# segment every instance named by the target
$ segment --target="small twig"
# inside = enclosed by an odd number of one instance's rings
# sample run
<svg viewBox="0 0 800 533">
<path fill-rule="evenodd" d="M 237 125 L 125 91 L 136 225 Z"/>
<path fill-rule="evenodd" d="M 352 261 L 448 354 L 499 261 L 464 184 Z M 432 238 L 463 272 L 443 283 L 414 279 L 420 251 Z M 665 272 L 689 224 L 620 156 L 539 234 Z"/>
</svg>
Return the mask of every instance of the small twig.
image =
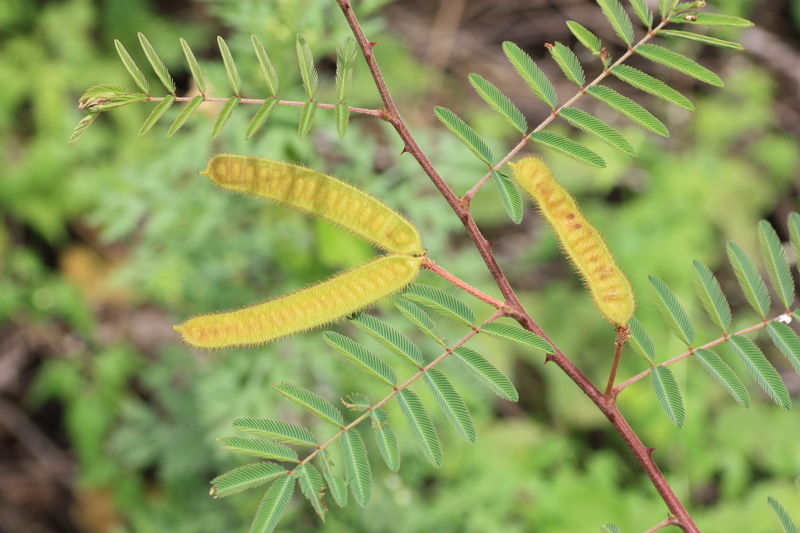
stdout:
<svg viewBox="0 0 800 533">
<path fill-rule="evenodd" d="M 615 343 L 616 347 L 613 362 L 604 396 L 608 400 L 612 400 L 612 395 L 613 387 L 617 372 L 621 354 L 625 344 L 630 337 L 630 326 L 616 326 L 617 337 Z"/>
<path fill-rule="evenodd" d="M 653 533 L 659 530 L 669 526 L 671 525 L 675 525 L 675 524 L 671 518 L 667 518 L 652 528 L 651 528 L 644 532 L 645 533 Z"/>
<path fill-rule="evenodd" d="M 372 115 L 383 119 L 385 112 L 380 110 L 352 107 L 348 107 L 349 112 Z M 293 106 L 302 107 L 308 103 L 304 101 L 294 101 L 278 100 L 276 105 Z M 268 99 L 239 98 L 239 102 L 243 104 L 264 104 Z M 207 102 L 226 103 L 231 97 L 224 98 L 220 97 L 204 97 L 203 103 Z M 163 101 L 166 97 L 150 97 L 140 101 L 158 102 Z M 327 109 L 333 109 L 337 106 L 333 104 L 318 103 L 316 107 Z M 175 97 L 174 102 L 186 102 L 191 101 L 194 97 Z"/>
<path fill-rule="evenodd" d="M 436 265 L 434 261 L 426 257 L 423 261 L 422 268 L 427 269 L 468 293 L 498 309 L 506 307 L 505 303 L 489 296 L 456 277 L 440 267 Z"/>
</svg>

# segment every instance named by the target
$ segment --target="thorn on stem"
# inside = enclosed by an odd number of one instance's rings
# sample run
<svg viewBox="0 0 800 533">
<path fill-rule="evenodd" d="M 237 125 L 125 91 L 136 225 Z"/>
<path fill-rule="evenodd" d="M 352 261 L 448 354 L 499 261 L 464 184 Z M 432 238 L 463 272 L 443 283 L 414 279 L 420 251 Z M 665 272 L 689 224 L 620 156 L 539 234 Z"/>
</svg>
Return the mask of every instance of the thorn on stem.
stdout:
<svg viewBox="0 0 800 533">
<path fill-rule="evenodd" d="M 377 42 L 370 42 L 368 43 L 370 47 L 370 48 L 374 48 L 375 44 L 376 45 L 380 43 L 376 41 Z"/>
<path fill-rule="evenodd" d="M 409 150 L 407 146 L 405 144 L 402 150 L 401 149 L 400 155 L 401 155 L 405 153 L 409 153 Z"/>
</svg>

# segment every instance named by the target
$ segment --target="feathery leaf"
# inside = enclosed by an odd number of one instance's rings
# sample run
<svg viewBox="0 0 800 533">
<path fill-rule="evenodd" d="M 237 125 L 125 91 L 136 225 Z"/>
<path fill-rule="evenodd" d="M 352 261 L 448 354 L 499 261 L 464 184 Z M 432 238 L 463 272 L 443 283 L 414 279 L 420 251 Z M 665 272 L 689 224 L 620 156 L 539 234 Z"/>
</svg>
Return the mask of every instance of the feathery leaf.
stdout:
<svg viewBox="0 0 800 533">
<path fill-rule="evenodd" d="M 417 367 L 423 366 L 424 361 L 423 356 L 419 348 L 404 335 L 391 326 L 371 315 L 365 314 L 361 314 L 350 320 L 356 327 L 366 333 L 382 345 L 391 351 L 396 355 L 411 365 Z"/>
<path fill-rule="evenodd" d="M 149 94 L 149 85 L 143 73 L 138 67 L 125 48 L 119 40 L 115 40 L 114 42 L 118 53 L 124 65 L 142 92 Z"/>
<path fill-rule="evenodd" d="M 399 449 L 396 437 L 392 429 L 389 424 L 388 417 L 383 409 L 377 408 L 370 411 L 370 415 L 374 432 L 380 453 L 390 471 L 397 472 L 400 466 L 400 458 Z"/>
<path fill-rule="evenodd" d="M 175 84 L 166 67 L 160 59 L 151 44 L 143 34 L 139 31 L 138 36 L 139 40 L 144 52 L 154 71 L 162 83 L 169 92 L 174 95 L 176 88 Z"/>
<path fill-rule="evenodd" d="M 497 322 L 491 322 L 481 326 L 480 332 L 510 342 L 514 343 L 525 348 L 550 354 L 555 353 L 551 344 L 540 336 L 519 327 Z"/>
<path fill-rule="evenodd" d="M 230 118 L 233 112 L 240 102 L 240 97 L 234 96 L 227 100 L 216 120 L 212 129 L 211 139 L 215 139 L 222 130 Z"/>
<path fill-rule="evenodd" d="M 142 136 L 150 130 L 155 124 L 171 106 L 175 100 L 175 96 L 171 95 L 167 95 L 162 101 L 158 103 L 144 122 L 141 127 L 139 132 L 139 136 Z"/>
<path fill-rule="evenodd" d="M 234 95 L 239 96 L 241 89 L 241 79 L 229 48 L 224 39 L 220 36 L 217 37 L 218 44 L 222 57 L 229 83 L 232 88 Z"/>
<path fill-rule="evenodd" d="M 298 459 L 296 452 L 290 448 L 282 444 L 267 440 L 235 436 L 230 436 L 217 439 L 225 444 L 224 449 L 239 453 L 243 453 L 257 457 L 289 462 L 296 462 Z"/>
<path fill-rule="evenodd" d="M 363 507 L 367 506 L 371 500 L 372 476 L 366 449 L 360 435 L 357 430 L 351 429 L 343 432 L 339 440 L 345 462 L 345 466 L 347 482 L 351 489 L 356 502 Z"/>
<path fill-rule="evenodd" d="M 552 149 L 578 162 L 591 166 L 599 168 L 605 168 L 605 161 L 596 153 L 582 145 L 565 137 L 551 132 L 543 131 L 538 131 L 529 135 L 530 139 L 537 143 Z"/>
<path fill-rule="evenodd" d="M 794 257 L 796 268 L 800 269 L 800 215 L 796 212 L 791 212 L 787 219 L 787 223 L 790 237 L 790 242 Z"/>
<path fill-rule="evenodd" d="M 700 43 L 727 49 L 742 51 L 745 49 L 741 44 L 731 41 L 724 40 L 697 33 L 673 30 L 659 30 L 656 35 L 676 38 Z"/>
<path fill-rule="evenodd" d="M 661 81 L 639 70 L 627 65 L 616 65 L 610 70 L 613 75 L 636 88 L 648 93 L 654 95 L 682 108 L 692 111 L 695 109 L 692 103 L 684 96 Z"/>
<path fill-rule="evenodd" d="M 568 79 L 579 86 L 583 86 L 585 82 L 585 73 L 577 57 L 573 51 L 557 41 L 554 45 L 546 45 L 551 55 Z"/>
<path fill-rule="evenodd" d="M 440 443 L 433 423 L 425 410 L 420 400 L 415 393 L 409 389 L 400 389 L 396 396 L 400 408 L 406 419 L 408 424 L 424 455 L 428 461 L 438 468 L 442 465 L 443 456 Z"/>
<path fill-rule="evenodd" d="M 347 407 L 355 411 L 363 411 L 367 410 L 371 407 L 371 403 L 369 399 L 364 393 L 354 392 L 347 395 L 348 403 Z"/>
<path fill-rule="evenodd" d="M 313 392 L 285 381 L 273 386 L 273 388 L 293 402 L 309 411 L 310 413 L 324 421 L 341 428 L 343 424 L 342 414 L 331 404 L 320 396 Z"/>
<path fill-rule="evenodd" d="M 350 35 L 337 48 L 337 57 L 335 81 L 337 99 L 340 103 L 344 102 L 352 84 L 354 64 L 358 49 L 355 39 Z"/>
<path fill-rule="evenodd" d="M 337 133 L 340 139 L 344 139 L 349 124 L 350 110 L 346 103 L 336 103 L 334 109 L 334 110 Z"/>
<path fill-rule="evenodd" d="M 284 443 L 306 446 L 316 446 L 316 442 L 311 432 L 307 429 L 301 426 L 291 423 L 279 420 L 255 418 L 241 418 L 234 421 L 233 427 L 240 431 L 250 434 Z"/>
<path fill-rule="evenodd" d="M 344 507 L 347 502 L 347 483 L 340 478 L 333 475 L 331 471 L 327 470 L 323 470 L 323 474 L 329 489 L 329 491 L 335 501 L 339 507 Z"/>
<path fill-rule="evenodd" d="M 303 106 L 301 118 L 298 129 L 298 135 L 299 139 L 303 140 L 310 130 L 315 116 L 318 105 L 316 101 L 308 101 Z"/>
<path fill-rule="evenodd" d="M 707 26 L 717 26 L 738 27 L 742 28 L 754 26 L 753 22 L 739 17 L 714 13 L 700 12 L 689 15 L 676 17 L 670 20 L 670 22 Z"/>
<path fill-rule="evenodd" d="M 787 325 L 780 322 L 772 321 L 767 324 L 768 333 L 773 342 L 787 358 L 798 373 L 800 373 L 800 339 L 794 331 Z"/>
<path fill-rule="evenodd" d="M 601 41 L 595 34 L 578 23 L 573 21 L 567 21 L 566 23 L 572 34 L 588 49 L 595 55 L 599 54 L 602 46 Z"/>
<path fill-rule="evenodd" d="M 651 362 L 654 360 L 655 352 L 655 347 L 651 338 L 642 325 L 634 315 L 629 322 L 631 336 L 628 342 L 633 349 L 644 358 Z"/>
<path fill-rule="evenodd" d="M 627 140 L 623 138 L 619 132 L 602 121 L 580 109 L 574 108 L 565 108 L 559 112 L 559 115 L 569 122 L 573 126 L 578 128 L 615 148 L 624 153 L 632 157 L 636 157 L 636 152 Z"/>
<path fill-rule="evenodd" d="M 279 522 L 284 511 L 290 500 L 295 488 L 295 480 L 292 476 L 286 475 L 279 477 L 268 489 L 260 503 L 250 529 L 250 533 L 269 533 L 273 531 Z"/>
<path fill-rule="evenodd" d="M 695 357 L 712 377 L 717 380 L 730 395 L 741 405 L 746 408 L 749 408 L 751 404 L 750 397 L 746 388 L 736 374 L 719 355 L 712 351 L 707 349 L 697 349 L 694 353 Z"/>
<path fill-rule="evenodd" d="M 454 113 L 448 109 L 437 105 L 434 109 L 435 116 L 454 134 L 480 159 L 489 166 L 492 166 L 493 154 L 486 144 L 471 127 L 466 124 L 463 120 Z"/>
<path fill-rule="evenodd" d="M 477 437 L 475 428 L 469 411 L 464 401 L 443 373 L 433 367 L 424 373 L 424 379 L 432 394 L 447 418 L 462 438 L 470 443 L 474 443 Z"/>
<path fill-rule="evenodd" d="M 775 230 L 765 219 L 759 222 L 759 240 L 762 257 L 766 266 L 768 275 L 774 289 L 785 308 L 789 309 L 794 302 L 795 296 L 794 284 L 785 250 Z"/>
<path fill-rule="evenodd" d="M 631 21 L 619 0 L 597 0 L 604 15 L 609 21 L 617 34 L 629 47 L 633 43 L 634 34 Z"/>
<path fill-rule="evenodd" d="M 677 0 L 658 0 L 659 12 L 662 18 L 667 18 L 677 2 Z"/>
<path fill-rule="evenodd" d="M 257 112 L 251 121 L 246 131 L 245 138 L 249 139 L 265 122 L 273 109 L 278 104 L 278 98 L 267 98 L 264 103 L 259 108 Z"/>
<path fill-rule="evenodd" d="M 641 21 L 649 28 L 651 28 L 653 23 L 653 16 L 652 12 L 648 8 L 646 0 L 629 0 L 633 8 L 634 12 Z"/>
<path fill-rule="evenodd" d="M 800 529 L 792 519 L 782 504 L 772 497 L 768 497 L 768 502 L 771 508 L 778 520 L 782 528 L 784 533 L 800 533 Z"/>
<path fill-rule="evenodd" d="M 654 300 L 662 316 L 671 330 L 686 344 L 690 345 L 694 342 L 695 332 L 694 328 L 685 310 L 671 289 L 660 279 L 654 276 L 650 275 L 648 276 L 653 292 Z"/>
<path fill-rule="evenodd" d="M 436 311 L 443 315 L 456 320 L 468 326 L 472 326 L 475 320 L 473 312 L 464 302 L 440 289 L 423 283 L 412 283 L 405 290 L 401 296 Z"/>
<path fill-rule="evenodd" d="M 395 305 L 405 317 L 421 330 L 426 335 L 441 345 L 446 347 L 446 341 L 438 334 L 438 329 L 433 321 L 430 317 L 421 307 L 407 299 L 399 297 L 395 299 Z"/>
<path fill-rule="evenodd" d="M 352 364 L 365 373 L 391 387 L 395 386 L 397 379 L 395 373 L 389 365 L 377 356 L 353 340 L 338 333 L 330 331 L 323 332 L 325 342 L 346 358 Z"/>
<path fill-rule="evenodd" d="M 695 291 L 701 301 L 704 308 L 714 323 L 720 327 L 725 333 L 731 322 L 731 312 L 729 304 L 716 278 L 710 270 L 702 263 L 696 260 L 693 263 L 694 267 L 693 278 Z"/>
<path fill-rule="evenodd" d="M 275 463 L 263 462 L 244 465 L 217 477 L 211 481 L 212 487 L 210 494 L 215 498 L 222 498 L 247 490 L 261 486 L 275 479 L 281 475 L 286 475 L 286 469 Z"/>
<path fill-rule="evenodd" d="M 520 398 L 517 391 L 508 377 L 499 370 L 481 355 L 473 350 L 464 346 L 456 348 L 453 352 L 460 363 L 477 379 L 482 382 L 496 394 L 502 398 L 516 402 Z"/>
<path fill-rule="evenodd" d="M 296 39 L 296 50 L 298 58 L 303 85 L 309 100 L 313 100 L 315 96 L 318 86 L 318 74 L 310 48 L 303 34 L 298 33 Z"/>
<path fill-rule="evenodd" d="M 681 395 L 676 381 L 670 369 L 662 366 L 655 366 L 651 368 L 651 381 L 653 385 L 655 393 L 663 409 L 671 421 L 679 428 L 683 426 L 685 419 L 685 411 Z"/>
<path fill-rule="evenodd" d="M 745 365 L 755 380 L 773 401 L 786 410 L 791 409 L 791 399 L 787 389 L 779 374 L 766 358 L 760 349 L 748 338 L 736 334 L 728 338 L 728 342 L 734 352 Z"/>
<path fill-rule="evenodd" d="M 695 62 L 695 61 L 661 46 L 650 44 L 643 44 L 636 47 L 636 52 L 643 57 L 652 61 L 659 63 L 714 86 L 723 87 L 724 83 L 716 74 Z"/>
<path fill-rule="evenodd" d="M 185 56 L 196 85 L 201 95 L 205 95 L 207 86 L 205 78 L 203 75 L 199 65 L 191 49 L 186 41 L 182 38 L 179 39 Z"/>
<path fill-rule="evenodd" d="M 515 44 L 506 40 L 502 46 L 505 54 L 509 61 L 517 72 L 523 79 L 536 96 L 550 107 L 554 109 L 557 103 L 557 96 L 555 88 L 540 68 L 535 63 L 531 57 Z"/>
<path fill-rule="evenodd" d="M 523 203 L 519 191 L 513 181 L 500 171 L 493 169 L 491 171 L 492 179 L 499 193 L 504 209 L 509 217 L 515 224 L 519 224 L 522 220 L 523 214 Z"/>
<path fill-rule="evenodd" d="M 654 116 L 648 111 L 628 98 L 609 88 L 601 85 L 597 85 L 586 88 L 586 92 L 641 126 L 646 129 L 661 136 L 668 137 L 669 133 L 666 127 Z"/>
<path fill-rule="evenodd" d="M 621 533 L 621 531 L 618 526 L 612 523 L 608 524 L 606 524 L 602 526 L 601 527 L 602 532 L 605 533 Z"/>
<path fill-rule="evenodd" d="M 517 107 L 511 102 L 509 98 L 490 82 L 477 74 L 473 73 L 468 76 L 470 83 L 481 98 L 494 110 L 499 114 L 514 128 L 523 135 L 527 132 L 527 123 L 525 117 Z"/>
<path fill-rule="evenodd" d="M 205 99 L 204 95 L 197 95 L 184 107 L 169 128 L 167 136 L 170 137 L 174 135 L 183 125 Z"/>
<path fill-rule="evenodd" d="M 735 242 L 729 242 L 727 246 L 727 253 L 734 270 L 738 282 L 747 300 L 753 308 L 761 317 L 765 317 L 769 310 L 771 302 L 768 290 L 755 265 L 746 253 Z"/>
<path fill-rule="evenodd" d="M 279 86 L 279 80 L 276 72 L 268 56 L 262 43 L 255 35 L 251 35 L 251 40 L 263 75 L 269 91 L 273 97 L 276 97 Z"/>
<path fill-rule="evenodd" d="M 327 509 L 323 500 L 325 486 L 322 477 L 319 472 L 313 465 L 306 463 L 298 466 L 294 469 L 293 476 L 297 480 L 303 494 L 307 498 L 318 515 L 324 523 Z"/>
<path fill-rule="evenodd" d="M 90 113 L 82 119 L 75 128 L 72 133 L 68 141 L 68 146 L 74 146 L 87 130 L 97 117 L 100 113 Z"/>
</svg>

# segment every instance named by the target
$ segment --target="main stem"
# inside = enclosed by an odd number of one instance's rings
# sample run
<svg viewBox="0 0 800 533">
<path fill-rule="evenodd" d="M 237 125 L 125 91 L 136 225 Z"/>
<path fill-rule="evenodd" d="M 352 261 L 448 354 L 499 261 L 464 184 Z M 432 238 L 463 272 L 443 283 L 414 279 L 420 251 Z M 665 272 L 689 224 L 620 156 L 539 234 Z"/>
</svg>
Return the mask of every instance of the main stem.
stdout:
<svg viewBox="0 0 800 533">
<path fill-rule="evenodd" d="M 403 121 L 386 85 L 372 50 L 373 45 L 365 36 L 348 0 L 336 0 L 342 11 L 364 56 L 385 107 L 386 114 L 384 119 L 392 125 L 405 144 L 404 150 L 414 157 L 461 221 L 502 293 L 507 305 L 506 314 L 519 322 L 522 326 L 549 341 L 546 335 L 524 309 L 492 254 L 489 242 L 484 238 L 470 214 L 466 203 L 457 197 L 441 177 L 418 145 Z M 588 379 L 557 347 L 555 353 L 547 356 L 547 361 L 553 361 L 595 404 L 606 417 L 635 456 L 672 514 L 675 524 L 686 533 L 701 533 L 652 458 L 652 449 L 644 446 L 617 407 L 613 397 L 606 398 Z"/>
</svg>

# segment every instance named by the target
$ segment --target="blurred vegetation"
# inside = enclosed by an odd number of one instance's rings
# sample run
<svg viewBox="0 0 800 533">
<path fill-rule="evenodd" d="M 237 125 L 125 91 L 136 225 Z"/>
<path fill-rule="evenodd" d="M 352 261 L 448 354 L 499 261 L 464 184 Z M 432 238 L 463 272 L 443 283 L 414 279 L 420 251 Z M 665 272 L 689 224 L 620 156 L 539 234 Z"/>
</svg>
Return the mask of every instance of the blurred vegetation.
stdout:
<svg viewBox="0 0 800 533">
<path fill-rule="evenodd" d="M 214 111 L 196 115 L 173 139 L 165 135 L 178 106 L 144 138 L 136 135 L 150 108 L 140 104 L 102 115 L 73 149 L 65 143 L 82 114 L 75 106 L 85 87 L 105 82 L 134 86 L 115 53 L 113 39 L 121 40 L 141 66 L 147 64 L 136 43 L 136 31 L 146 34 L 186 94 L 193 90 L 177 37 L 191 43 L 213 87 L 227 84 L 213 36 L 226 35 L 249 93 L 260 95 L 260 74 L 249 44 L 250 32 L 262 37 L 289 97 L 302 99 L 294 49 L 295 33 L 303 32 L 320 63 L 324 101 L 331 101 L 334 49 L 349 32 L 334 3 L 308 0 L 156 2 L 129 0 L 33 2 L 6 0 L 0 18 L 0 147 L 5 165 L 0 180 L 0 408 L 28 417 L 33 427 L 0 423 L 0 531 L 67 531 L 194 532 L 245 531 L 259 498 L 258 490 L 220 501 L 208 497 L 209 479 L 241 462 L 220 450 L 214 438 L 233 433 L 230 422 L 241 416 L 291 419 L 302 415 L 269 387 L 285 379 L 304 385 L 332 400 L 368 386 L 313 333 L 255 349 L 200 354 L 183 348 L 169 326 L 192 314 L 238 306 L 288 292 L 362 261 L 375 253 L 348 234 L 275 206 L 220 192 L 197 173 L 214 152 L 242 153 L 293 161 L 345 178 L 408 214 L 421 231 L 430 255 L 456 275 L 494 295 L 478 254 L 467 245 L 460 226 L 387 126 L 369 118 L 355 118 L 344 142 L 337 139 L 332 114 L 320 111 L 309 138 L 297 141 L 298 109 L 279 108 L 253 141 L 242 140 L 251 112 L 240 107 L 218 139 L 209 141 Z M 782 75 L 765 69 L 756 58 L 687 48 L 723 75 L 725 89 L 693 91 L 697 112 L 688 116 L 651 101 L 646 104 L 669 125 L 673 137 L 666 141 L 632 128 L 623 131 L 641 156 L 631 161 L 597 145 L 610 167 L 598 173 L 553 155 L 554 173 L 577 195 L 587 215 L 601 228 L 639 295 L 639 317 L 655 338 L 660 361 L 682 351 L 647 303 L 646 274 L 659 275 L 691 307 L 690 259 L 700 259 L 730 282 L 734 276 L 722 263 L 726 239 L 754 250 L 757 220 L 768 216 L 782 232 L 786 211 L 797 210 L 799 139 L 780 123 L 781 108 L 800 113 L 797 96 L 787 96 Z M 404 466 L 396 476 L 375 462 L 375 492 L 371 507 L 336 509 L 328 515 L 327 532 L 592 531 L 612 519 L 628 532 L 649 529 L 666 512 L 660 499 L 604 419 L 563 374 L 505 345 L 483 340 L 475 345 L 515 379 L 522 396 L 519 405 L 494 401 L 452 365 L 446 365 L 477 419 L 479 442 L 469 447 L 442 424 L 445 465 L 437 472 L 421 458 L 407 430 L 398 430 Z M 679 432 L 665 419 L 650 388 L 639 383 L 621 395 L 622 408 L 702 527 L 712 531 L 770 531 L 765 495 L 773 495 L 798 517 L 800 504 L 791 482 L 800 472 L 800 427 L 796 413 L 781 412 L 763 400 L 744 412 L 690 362 L 674 367 L 688 407 L 687 426 Z M 521 227 L 509 227 L 495 194 L 483 190 L 476 199 L 477 217 L 531 313 L 565 353 L 595 380 L 603 380 L 610 364 L 614 332 L 602 321 L 531 208 Z M 387 0 L 372 0 L 357 5 L 389 83 L 421 143 L 455 191 L 464 193 L 483 173 L 458 141 L 432 125 L 430 107 L 442 101 L 470 118 L 499 154 L 509 146 L 505 128 L 466 91 L 464 77 L 444 77 L 411 54 L 413 37 L 392 35 L 393 16 L 415 7 L 403 1 L 381 11 Z M 321 526 L 305 500 L 296 497 L 278 531 L 314 531 Z M 349 102 L 360 107 L 379 107 L 380 100 L 360 59 Z M 754 321 L 732 282 L 723 287 L 740 305 L 738 317 L 744 326 Z M 800 27 L 800 2 L 770 3 L 793 14 L 794 32 Z M 757 2 L 740 0 L 724 10 L 750 16 Z M 30 444 L 32 434 L 57 444 L 50 456 Z M 47 466 L 56 459 L 74 466 L 66 481 Z M 645 368 L 635 357 L 623 357 L 624 378 Z M 415 335 L 388 307 L 378 307 L 388 322 Z M 718 334 L 700 319 L 697 338 L 712 340 Z M 23 480 L 35 487 L 27 499 L 15 492 Z M 423 274 L 422 282 L 441 285 L 432 275 Z"/>
</svg>

